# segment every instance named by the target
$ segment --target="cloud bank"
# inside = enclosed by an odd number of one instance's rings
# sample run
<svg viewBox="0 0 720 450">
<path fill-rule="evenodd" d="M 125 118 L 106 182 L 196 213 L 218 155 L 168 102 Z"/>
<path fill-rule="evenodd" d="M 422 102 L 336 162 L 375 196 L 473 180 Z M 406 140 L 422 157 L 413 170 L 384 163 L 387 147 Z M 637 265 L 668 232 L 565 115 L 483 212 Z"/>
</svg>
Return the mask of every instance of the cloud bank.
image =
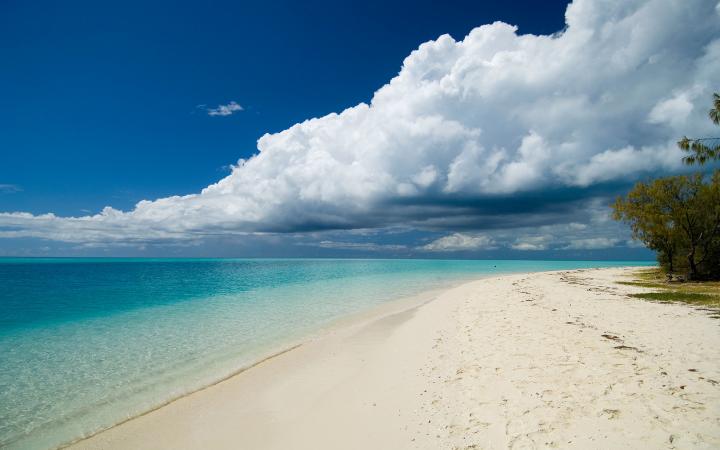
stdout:
<svg viewBox="0 0 720 450">
<path fill-rule="evenodd" d="M 551 36 L 521 35 L 515 27 L 501 22 L 480 26 L 458 41 L 447 34 L 423 44 L 404 60 L 399 74 L 375 92 L 371 102 L 294 125 L 285 131 L 260 137 L 257 154 L 236 164 L 228 176 L 196 194 L 141 201 L 129 212 L 107 207 L 94 216 L 64 217 L 17 212 L 0 214 L 0 237 L 38 237 L 69 242 L 139 242 L 192 239 L 229 234 L 345 230 L 403 225 L 419 229 L 452 231 L 511 228 L 558 223 L 590 214 L 588 208 L 614 186 L 624 185 L 648 174 L 679 170 L 681 156 L 674 143 L 681 135 L 706 135 L 712 130 L 705 116 L 710 96 L 720 79 L 720 9 L 716 0 L 575 0 L 566 11 L 566 29 Z M 452 234 L 426 248 L 491 244 L 476 236 Z M 524 250 L 547 248 L 542 238 L 518 238 L 513 247 Z M 243 108 L 233 102 L 208 110 L 208 114 L 225 116 Z M 610 244 L 606 241 L 585 241 L 567 245 L 571 248 L 590 248 Z"/>
</svg>

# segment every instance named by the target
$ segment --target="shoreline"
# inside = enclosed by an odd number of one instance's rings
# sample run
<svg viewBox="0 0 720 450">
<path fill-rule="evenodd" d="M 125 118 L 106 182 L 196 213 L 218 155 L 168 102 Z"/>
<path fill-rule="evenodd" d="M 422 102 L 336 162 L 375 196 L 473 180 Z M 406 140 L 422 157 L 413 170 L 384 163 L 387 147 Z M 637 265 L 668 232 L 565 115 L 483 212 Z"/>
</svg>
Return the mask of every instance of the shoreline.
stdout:
<svg viewBox="0 0 720 450">
<path fill-rule="evenodd" d="M 121 425 L 152 413 L 184 398 L 206 390 L 231 379 L 259 365 L 316 340 L 327 338 L 334 333 L 338 332 L 350 327 L 357 327 L 381 319 L 386 316 L 416 308 L 435 300 L 439 294 L 466 284 L 490 278 L 496 278 L 528 273 L 555 273 L 563 270 L 552 270 L 537 272 L 510 272 L 470 276 L 448 282 L 445 286 L 432 288 L 410 296 L 404 296 L 334 319 L 306 335 L 278 345 L 256 360 L 233 370 L 207 383 L 172 397 L 151 408 L 75 439 L 61 444 L 54 448 L 61 449 L 71 448 L 77 444 Z M 646 266 L 626 266 L 631 269 L 643 268 Z"/>
<path fill-rule="evenodd" d="M 160 404 L 138 414 L 126 418 L 116 423 L 55 447 L 57 449 L 64 449 L 71 448 L 98 435 L 155 412 L 185 398 L 205 391 L 236 377 L 245 372 L 314 341 L 327 338 L 333 334 L 350 328 L 362 326 L 390 315 L 404 312 L 421 306 L 434 300 L 436 295 L 445 291 L 486 277 L 472 277 L 470 278 L 449 282 L 447 286 L 433 288 L 414 295 L 397 298 L 342 317 L 335 318 L 305 336 L 280 344 L 263 356 L 248 364 L 233 370 L 204 385 L 172 397 Z M 493 276 L 504 276 L 502 275 L 489 275 Z"/>
<path fill-rule="evenodd" d="M 436 448 L 442 432 L 430 440 L 430 433 L 421 433 L 438 421 L 438 397 L 458 395 L 457 389 L 428 390 L 431 384 L 427 371 L 437 369 L 451 355 L 464 350 L 436 341 L 439 332 L 444 336 L 457 332 L 458 321 L 469 314 L 453 316 L 452 309 L 458 308 L 463 296 L 476 295 L 493 287 L 501 287 L 499 300 L 514 303 L 508 288 L 523 279 L 551 279 L 554 284 L 574 285 L 574 281 L 561 280 L 593 274 L 610 274 L 615 278 L 636 268 L 567 270 L 492 276 L 390 302 L 337 320 L 293 347 L 272 355 L 220 381 L 173 400 L 159 407 L 90 436 L 68 444 L 62 448 L 144 448 L 226 448 L 239 447 L 258 448 L 280 448 L 291 442 L 300 448 L 346 446 L 356 427 L 347 428 L 347 416 L 355 418 L 359 428 L 382 429 L 368 440 L 358 441 L 359 446 L 391 444 L 421 448 Z M 662 305 L 627 299 L 636 308 L 647 310 L 661 308 L 679 309 L 683 315 L 694 309 L 687 306 Z M 583 289 L 586 296 L 613 290 L 623 294 L 634 290 L 626 286 L 608 286 L 608 278 L 604 285 Z M 371 405 L 368 398 L 379 396 L 383 403 L 393 403 L 398 415 L 392 414 L 375 398 Z M 478 345 L 480 350 L 503 360 L 486 345 Z M 380 423 L 367 412 L 387 416 L 385 423 Z M 430 417 L 430 422 L 407 419 L 414 411 L 416 417 Z M 455 377 L 461 378 L 468 368 L 457 367 Z M 429 395 L 439 396 L 428 404 L 422 397 Z M 363 378 L 355 379 L 358 373 L 370 375 L 371 382 Z M 306 407 L 318 404 L 322 405 L 310 414 Z M 327 385 L 335 385 L 333 396 L 328 396 Z M 715 332 L 710 343 L 718 344 L 719 333 Z M 398 349 L 397 354 L 389 355 L 386 346 Z M 719 363 L 718 354 L 712 354 L 709 362 Z M 307 414 L 319 420 L 308 425 Z M 719 434 L 716 426 L 710 437 L 715 440 Z M 448 429 L 459 426 L 446 419 Z M 288 389 L 287 383 L 307 389 Z M 720 405 L 715 400 L 711 410 L 718 411 Z M 435 367 L 423 366 L 428 357 Z M 345 430 L 341 432 L 328 432 L 327 427 Z M 462 442 L 474 435 L 465 431 Z M 720 379 L 720 374 L 711 374 L 710 380 Z M 412 367 L 421 373 L 405 373 Z M 386 391 L 389 383 L 398 389 Z M 535 306 L 535 300 L 523 300 Z M 458 406 L 449 405 L 449 413 Z M 431 354 L 442 347 L 441 354 Z M 452 436 L 441 436 L 449 442 Z M 639 349 L 623 343 L 623 347 Z M 339 404 L 333 398 L 344 399 Z M 355 387 L 348 379 L 357 382 Z"/>
</svg>

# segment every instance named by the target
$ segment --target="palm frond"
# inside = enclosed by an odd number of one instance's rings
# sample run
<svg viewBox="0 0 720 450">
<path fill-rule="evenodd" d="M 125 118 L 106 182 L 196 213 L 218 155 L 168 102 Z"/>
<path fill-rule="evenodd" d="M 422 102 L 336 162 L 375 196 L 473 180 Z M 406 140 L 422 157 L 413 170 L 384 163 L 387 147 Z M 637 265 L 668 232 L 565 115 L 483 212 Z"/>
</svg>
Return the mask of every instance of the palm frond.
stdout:
<svg viewBox="0 0 720 450">
<path fill-rule="evenodd" d="M 684 136 L 677 144 L 680 149 L 692 154 L 683 158 L 683 162 L 688 165 L 692 165 L 696 163 L 702 165 L 711 160 L 716 160 L 720 158 L 720 137 L 693 139 Z"/>
<path fill-rule="evenodd" d="M 715 125 L 720 125 L 720 94 L 714 92 L 713 97 L 713 108 L 708 112 L 709 117 Z"/>
</svg>

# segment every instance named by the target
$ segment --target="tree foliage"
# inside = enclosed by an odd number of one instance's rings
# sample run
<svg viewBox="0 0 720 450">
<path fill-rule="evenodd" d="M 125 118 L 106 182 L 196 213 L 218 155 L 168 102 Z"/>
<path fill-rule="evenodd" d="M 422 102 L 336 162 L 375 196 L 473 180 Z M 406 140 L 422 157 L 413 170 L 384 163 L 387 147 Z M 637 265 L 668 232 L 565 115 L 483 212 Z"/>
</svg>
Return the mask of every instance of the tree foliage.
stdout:
<svg viewBox="0 0 720 450">
<path fill-rule="evenodd" d="M 716 137 L 704 138 L 694 138 L 683 137 L 678 143 L 679 148 L 691 154 L 683 158 L 684 162 L 689 165 L 698 164 L 702 165 L 709 161 L 720 159 L 720 138 Z M 720 125 L 720 94 L 714 92 L 713 97 L 713 108 L 709 110 L 708 115 L 711 121 L 716 125 Z"/>
<path fill-rule="evenodd" d="M 683 160 L 688 165 L 698 164 L 702 165 L 711 160 L 717 160 L 720 156 L 720 138 L 710 138 L 692 139 L 684 137 L 678 142 L 678 146 L 683 150 L 691 154 L 684 157 Z"/>
<path fill-rule="evenodd" d="M 640 240 L 649 248 L 657 252 L 659 264 L 670 273 L 683 270 L 690 279 L 720 279 L 720 171 L 716 170 L 711 176 L 700 172 L 690 175 L 677 176 L 657 179 L 646 183 L 641 181 L 624 197 L 619 197 L 613 206 L 613 218 L 629 223 L 634 238 Z M 720 138 L 691 139 L 683 138 L 678 144 L 680 148 L 692 154 L 682 159 L 689 164 L 704 164 L 709 161 L 720 159 Z M 714 93 L 713 98 L 713 107 L 709 112 L 709 117 L 715 124 L 720 125 L 720 94 Z"/>
<path fill-rule="evenodd" d="M 644 243 L 649 248 L 657 252 L 660 265 L 671 273 L 679 270 L 687 272 L 689 279 L 703 279 L 720 277 L 720 171 L 716 171 L 708 181 L 701 173 L 657 179 L 647 183 L 640 182 L 631 190 L 625 198 L 618 198 L 613 206 L 615 219 L 627 222 L 630 226 L 634 237 Z"/>
</svg>

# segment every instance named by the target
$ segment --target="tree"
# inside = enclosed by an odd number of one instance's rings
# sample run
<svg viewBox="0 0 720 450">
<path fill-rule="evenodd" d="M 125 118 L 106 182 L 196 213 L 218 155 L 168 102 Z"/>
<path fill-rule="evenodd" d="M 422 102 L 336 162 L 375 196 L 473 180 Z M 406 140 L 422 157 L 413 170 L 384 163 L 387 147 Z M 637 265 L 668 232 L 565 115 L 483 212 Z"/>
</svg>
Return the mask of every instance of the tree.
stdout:
<svg viewBox="0 0 720 450">
<path fill-rule="evenodd" d="M 645 183 L 637 183 L 625 198 L 619 197 L 613 206 L 613 217 L 630 225 L 633 237 L 645 243 L 647 247 L 657 252 L 660 265 L 671 273 L 678 269 L 686 269 L 689 279 L 715 278 L 720 280 L 720 171 L 715 170 L 711 176 L 699 172 L 691 175 L 662 178 Z M 720 160 L 720 138 L 692 139 L 685 137 L 677 143 L 681 149 L 692 154 L 682 159 L 688 164 L 703 164 L 711 160 Z M 708 115 L 713 123 L 720 126 L 720 94 L 714 93 L 713 106 Z"/>
<path fill-rule="evenodd" d="M 613 206 L 615 219 L 629 223 L 634 237 L 644 243 L 649 248 L 657 251 L 660 264 L 671 274 L 678 268 L 687 268 L 689 279 L 709 278 L 719 276 L 716 263 L 720 252 L 720 172 L 716 171 L 709 182 L 705 182 L 702 174 L 661 178 L 648 183 L 638 182 L 625 198 L 618 198 Z"/>
<path fill-rule="evenodd" d="M 714 92 L 713 97 L 713 108 L 708 112 L 709 117 L 714 124 L 720 125 L 720 94 Z"/>
<path fill-rule="evenodd" d="M 670 201 L 667 188 L 661 183 L 646 184 L 641 182 L 637 184 L 628 194 L 626 198 L 618 197 L 613 207 L 613 219 L 628 223 L 631 228 L 633 238 L 642 242 L 649 248 L 658 252 L 660 264 L 672 274 L 674 270 L 674 260 L 676 253 L 677 243 L 676 230 L 671 220 L 667 206 Z"/>
<path fill-rule="evenodd" d="M 692 154 L 683 158 L 685 164 L 692 165 L 696 163 L 702 165 L 711 160 L 718 160 L 720 157 L 720 138 L 699 138 L 693 139 L 684 136 L 678 143 L 679 148 Z M 714 92 L 713 97 L 713 108 L 709 110 L 708 115 L 711 121 L 716 125 L 720 125 L 720 94 Z"/>
</svg>

